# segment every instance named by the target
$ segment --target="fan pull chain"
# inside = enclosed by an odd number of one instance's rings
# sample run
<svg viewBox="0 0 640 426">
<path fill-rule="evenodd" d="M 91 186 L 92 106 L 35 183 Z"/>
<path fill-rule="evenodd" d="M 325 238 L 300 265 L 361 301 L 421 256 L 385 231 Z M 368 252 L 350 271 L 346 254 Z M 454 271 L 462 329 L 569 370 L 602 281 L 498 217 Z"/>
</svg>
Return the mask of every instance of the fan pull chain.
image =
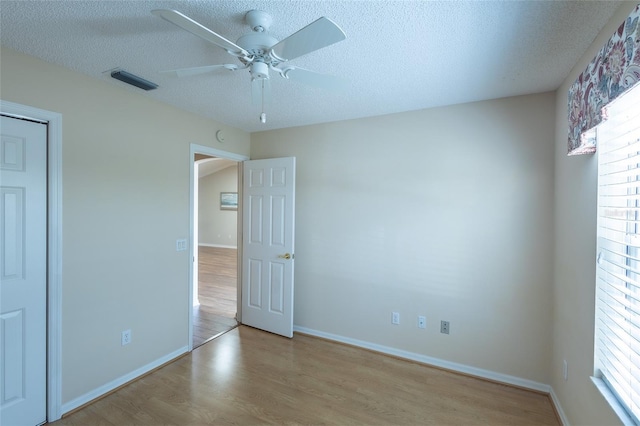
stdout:
<svg viewBox="0 0 640 426">
<path fill-rule="evenodd" d="M 264 102 L 265 86 L 264 88 L 265 81 L 266 80 L 262 79 L 261 84 L 262 91 L 261 92 L 261 107 L 260 122 L 264 124 L 266 123 L 266 114 L 264 111 Z"/>
</svg>

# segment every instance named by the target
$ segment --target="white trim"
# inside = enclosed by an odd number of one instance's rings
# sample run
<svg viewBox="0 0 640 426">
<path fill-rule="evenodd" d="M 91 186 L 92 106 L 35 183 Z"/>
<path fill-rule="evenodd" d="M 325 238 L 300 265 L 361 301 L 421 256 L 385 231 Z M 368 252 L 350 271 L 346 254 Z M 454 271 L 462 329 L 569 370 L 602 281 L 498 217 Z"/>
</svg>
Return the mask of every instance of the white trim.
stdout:
<svg viewBox="0 0 640 426">
<path fill-rule="evenodd" d="M 498 382 L 512 385 L 545 393 L 550 393 L 551 386 L 526 379 L 469 366 L 394 348 L 364 341 L 359 340 L 294 325 L 294 332 L 297 332 L 314 336 L 386 354 L 457 372 Z"/>
<path fill-rule="evenodd" d="M 592 382 L 607 402 L 618 417 L 622 424 L 626 426 L 632 426 L 636 425 L 629 414 L 608 386 L 603 379 L 596 377 L 590 377 Z"/>
<path fill-rule="evenodd" d="M 190 227 L 189 254 L 189 287 L 188 310 L 189 314 L 188 323 L 188 350 L 193 351 L 193 326 L 194 276 L 194 259 L 196 254 L 194 244 L 196 241 L 194 217 L 195 211 L 194 207 L 195 199 L 194 187 L 195 183 L 195 169 L 194 154 L 204 154 L 236 161 L 241 162 L 249 160 L 249 157 L 244 155 L 220 150 L 206 146 L 191 143 L 189 157 L 189 218 Z"/>
<path fill-rule="evenodd" d="M 65 414 L 82 406 L 118 388 L 163 365 L 174 360 L 184 354 L 188 352 L 188 347 L 184 346 L 177 350 L 133 371 L 126 374 L 89 392 L 74 399 L 66 403 L 62 407 L 62 413 Z"/>
<path fill-rule="evenodd" d="M 241 162 L 249 160 L 249 156 L 221 150 L 218 149 L 192 143 L 190 144 L 191 150 L 192 155 L 197 153 L 236 161 Z M 193 155 L 191 158 L 193 159 Z"/>
<path fill-rule="evenodd" d="M 61 418 L 61 397 L 62 393 L 61 376 L 61 352 L 62 272 L 62 193 L 63 189 L 62 176 L 62 115 L 57 113 L 11 102 L 0 100 L 0 111 L 17 117 L 34 119 L 48 123 L 47 145 L 48 171 L 47 176 L 48 186 L 47 193 L 48 201 L 47 221 L 48 219 L 47 266 L 48 273 L 47 278 L 47 307 L 48 311 L 47 324 L 47 421 L 52 422 Z"/>
<path fill-rule="evenodd" d="M 200 243 L 199 241 L 198 245 L 201 246 L 205 247 L 222 248 L 236 249 L 239 247 L 235 246 L 227 245 L 216 244 Z"/>
<path fill-rule="evenodd" d="M 570 424 L 567 417 L 566 416 L 565 412 L 563 410 L 559 400 L 553 388 L 550 388 L 550 392 L 549 392 L 552 402 L 553 403 L 557 413 L 563 426 L 570 426 Z"/>
</svg>

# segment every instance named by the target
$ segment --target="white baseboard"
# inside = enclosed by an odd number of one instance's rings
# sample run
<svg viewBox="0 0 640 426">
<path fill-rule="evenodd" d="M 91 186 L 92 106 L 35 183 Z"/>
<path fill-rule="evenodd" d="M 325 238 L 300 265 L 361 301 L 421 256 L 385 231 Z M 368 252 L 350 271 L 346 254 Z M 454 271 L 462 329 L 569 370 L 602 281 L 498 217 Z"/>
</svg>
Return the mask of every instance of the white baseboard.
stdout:
<svg viewBox="0 0 640 426">
<path fill-rule="evenodd" d="M 61 410 L 61 414 L 63 415 L 102 396 L 127 383 L 182 355 L 188 351 L 188 347 L 185 346 L 154 361 L 131 372 L 93 390 L 62 405 Z"/>
<path fill-rule="evenodd" d="M 550 388 L 550 395 L 552 402 L 554 405 L 557 413 L 563 426 L 569 426 L 570 424 L 562 408 L 559 400 L 553 389 L 554 388 Z"/>
<path fill-rule="evenodd" d="M 199 243 L 197 244 L 200 246 L 209 247 L 222 248 L 237 249 L 237 246 L 223 245 L 217 244 Z"/>
<path fill-rule="evenodd" d="M 426 364 L 445 369 L 511 385 L 546 393 L 550 393 L 551 387 L 548 385 L 517 377 L 482 369 L 462 364 L 452 362 L 415 353 L 368 342 L 328 333 L 299 326 L 294 326 L 294 331 L 362 348 Z"/>
</svg>

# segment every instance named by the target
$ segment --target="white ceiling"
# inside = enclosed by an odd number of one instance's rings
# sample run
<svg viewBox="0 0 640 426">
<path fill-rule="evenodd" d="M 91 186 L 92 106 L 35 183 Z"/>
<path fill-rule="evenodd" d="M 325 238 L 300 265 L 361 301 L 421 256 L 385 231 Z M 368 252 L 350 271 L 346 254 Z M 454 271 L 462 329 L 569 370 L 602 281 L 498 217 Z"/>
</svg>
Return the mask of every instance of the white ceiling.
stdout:
<svg viewBox="0 0 640 426">
<path fill-rule="evenodd" d="M 480 100 L 555 90 L 619 6 L 620 1 L 324 1 L 224 1 L 202 0 L 178 1 L 28 1 L 0 0 L 0 40 L 3 45 L 221 122 L 250 132 L 399 112 Z M 266 10 L 274 17 L 270 32 L 278 41 L 324 15 L 338 24 L 348 36 L 346 40 L 291 61 L 293 65 L 349 79 L 349 88 L 341 93 L 333 93 L 272 76 L 272 102 L 267 107 L 267 124 L 259 123 L 259 111 L 251 102 L 249 70 L 225 71 L 179 79 L 158 71 L 234 62 L 234 58 L 221 49 L 151 14 L 157 8 L 176 9 L 232 41 L 251 30 L 242 22 L 245 12 L 252 9 Z M 158 90 L 145 92 L 110 78 L 108 70 L 120 68 L 159 84 Z"/>
</svg>

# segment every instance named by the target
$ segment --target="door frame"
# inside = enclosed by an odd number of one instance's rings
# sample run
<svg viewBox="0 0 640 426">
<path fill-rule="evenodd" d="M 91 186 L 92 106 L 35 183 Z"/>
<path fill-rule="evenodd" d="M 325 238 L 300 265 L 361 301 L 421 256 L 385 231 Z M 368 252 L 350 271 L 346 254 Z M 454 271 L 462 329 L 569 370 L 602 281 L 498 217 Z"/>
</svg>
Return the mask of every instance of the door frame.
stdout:
<svg viewBox="0 0 640 426">
<path fill-rule="evenodd" d="M 62 355 L 61 351 L 62 325 L 62 238 L 63 234 L 62 217 L 62 114 L 16 103 L 0 100 L 0 112 L 11 117 L 42 122 L 47 124 L 47 275 L 47 385 L 47 421 L 52 422 L 61 418 L 62 371 L 61 364 Z"/>
<path fill-rule="evenodd" d="M 189 157 L 190 164 L 189 191 L 189 221 L 190 225 L 189 232 L 189 286 L 188 309 L 189 314 L 188 319 L 188 350 L 190 353 L 193 349 L 193 329 L 194 269 L 195 245 L 196 237 L 194 233 L 195 225 L 194 221 L 195 211 L 195 169 L 195 163 L 194 158 L 195 154 L 202 154 L 232 160 L 238 162 L 238 175 L 241 176 L 242 170 L 242 162 L 249 160 L 249 156 L 244 155 L 218 149 L 202 145 L 191 143 Z M 242 253 L 242 245 L 241 241 L 242 229 L 242 208 L 240 204 L 237 213 L 238 247 L 238 258 L 241 259 Z M 241 322 L 241 287 L 237 281 L 238 293 L 237 304 L 238 308 L 237 320 Z M 238 199 L 241 200 L 242 194 L 242 181 L 239 177 L 238 186 Z M 241 276 L 239 272 L 236 280 L 240 280 Z M 240 271 L 241 267 L 241 263 L 239 262 L 238 270 Z"/>
</svg>

